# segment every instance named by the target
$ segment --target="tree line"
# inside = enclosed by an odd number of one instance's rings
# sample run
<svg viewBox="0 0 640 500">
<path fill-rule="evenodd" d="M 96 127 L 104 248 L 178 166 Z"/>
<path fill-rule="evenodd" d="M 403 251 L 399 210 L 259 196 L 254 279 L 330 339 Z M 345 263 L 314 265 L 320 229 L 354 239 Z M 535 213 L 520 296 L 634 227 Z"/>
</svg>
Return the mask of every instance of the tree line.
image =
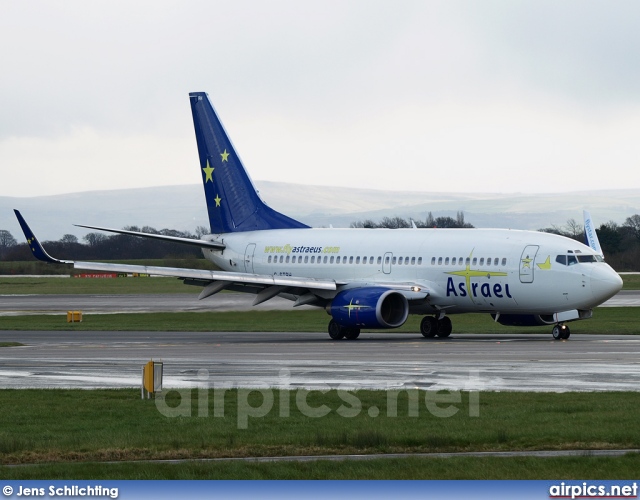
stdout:
<svg viewBox="0 0 640 500">
<path fill-rule="evenodd" d="M 368 219 L 361 221 L 355 221 L 350 224 L 350 228 L 388 228 L 392 229 L 405 228 L 411 228 L 413 223 L 418 228 L 473 228 L 474 226 L 465 222 L 465 217 L 463 211 L 458 211 L 455 219 L 451 217 L 436 217 L 435 219 L 430 211 L 425 220 L 404 219 L 400 217 L 384 217 L 378 222 Z"/>
<path fill-rule="evenodd" d="M 165 241 L 118 234 L 108 235 L 101 233 L 90 233 L 83 237 L 83 243 L 75 236 L 71 234 L 65 234 L 60 240 L 42 242 L 46 250 L 51 256 L 72 260 L 111 260 L 183 258 L 202 257 L 202 252 L 198 247 Z M 23 261 L 33 259 L 31 252 L 26 243 L 19 244 L 8 230 L 0 230 L 0 260 L 7 261 Z M 209 232 L 206 228 L 198 226 L 196 233 L 186 232 L 169 229 L 156 230 L 155 228 L 147 226 L 140 228 L 136 226 L 126 226 L 125 230 L 195 239 Z"/>
<path fill-rule="evenodd" d="M 606 262 L 619 272 L 640 270 L 640 215 L 636 214 L 626 218 L 622 224 L 610 221 L 595 229 L 600 242 Z M 543 228 L 538 231 L 558 234 L 585 243 L 584 227 L 573 219 L 569 219 L 564 226 L 553 225 L 548 228 Z"/>
</svg>

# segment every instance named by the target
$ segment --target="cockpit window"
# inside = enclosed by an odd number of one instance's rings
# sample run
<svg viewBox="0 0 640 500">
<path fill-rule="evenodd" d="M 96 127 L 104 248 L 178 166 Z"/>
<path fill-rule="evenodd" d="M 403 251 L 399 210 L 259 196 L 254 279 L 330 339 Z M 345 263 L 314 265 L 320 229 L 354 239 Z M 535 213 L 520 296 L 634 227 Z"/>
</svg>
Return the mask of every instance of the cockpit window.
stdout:
<svg viewBox="0 0 640 500">
<path fill-rule="evenodd" d="M 604 260 L 603 256 L 599 255 L 572 255 L 573 252 L 568 255 L 556 255 L 556 262 L 563 265 L 573 265 L 579 263 L 584 263 L 603 262 Z"/>
<path fill-rule="evenodd" d="M 578 255 L 577 257 L 579 262 L 583 263 L 588 262 L 596 262 L 596 257 L 593 255 Z"/>
</svg>

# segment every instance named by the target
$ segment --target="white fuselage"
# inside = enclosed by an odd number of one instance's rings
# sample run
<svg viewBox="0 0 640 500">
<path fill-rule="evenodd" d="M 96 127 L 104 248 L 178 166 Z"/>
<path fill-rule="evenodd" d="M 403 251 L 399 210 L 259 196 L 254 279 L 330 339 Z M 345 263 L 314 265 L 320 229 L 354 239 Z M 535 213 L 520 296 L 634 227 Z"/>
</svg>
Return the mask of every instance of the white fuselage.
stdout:
<svg viewBox="0 0 640 500">
<path fill-rule="evenodd" d="M 615 294 L 620 288 L 621 281 L 617 273 L 586 245 L 564 237 L 540 232 L 496 229 L 283 229 L 232 233 L 210 237 L 227 245 L 223 251 L 205 250 L 205 256 L 223 270 L 268 275 L 331 279 L 347 287 L 362 284 L 379 285 L 403 283 L 421 285 L 431 290 L 429 300 L 416 313 L 427 313 L 445 307 L 448 314 L 468 312 L 521 313 L 552 314 L 560 311 L 589 309 L 600 304 Z"/>
</svg>

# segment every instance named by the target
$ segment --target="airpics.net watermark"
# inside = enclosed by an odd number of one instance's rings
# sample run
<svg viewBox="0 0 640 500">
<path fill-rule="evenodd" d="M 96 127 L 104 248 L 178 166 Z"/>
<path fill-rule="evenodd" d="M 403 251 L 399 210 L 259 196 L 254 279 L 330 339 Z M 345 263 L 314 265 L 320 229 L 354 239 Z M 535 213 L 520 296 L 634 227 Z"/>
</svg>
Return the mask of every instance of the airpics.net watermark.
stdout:
<svg viewBox="0 0 640 500">
<path fill-rule="evenodd" d="M 342 418 L 354 418 L 364 412 L 373 419 L 381 415 L 381 409 L 376 406 L 365 407 L 359 395 L 357 384 L 342 384 L 332 388 L 327 384 L 314 384 L 312 389 L 291 387 L 291 372 L 287 369 L 280 369 L 277 383 L 270 385 L 263 382 L 254 382 L 248 387 L 233 382 L 209 381 L 209 371 L 201 368 L 198 372 L 199 383 L 197 389 L 185 388 L 168 390 L 155 398 L 157 410 L 165 417 L 210 417 L 210 409 L 212 405 L 214 418 L 225 418 L 226 397 L 231 390 L 237 392 L 237 429 L 247 429 L 251 418 L 263 418 L 276 411 L 279 418 L 289 418 L 291 414 L 291 393 L 295 393 L 294 406 L 303 415 L 310 418 L 322 418 L 334 412 Z M 433 385 L 426 391 L 407 385 L 399 388 L 397 381 L 385 384 L 382 388 L 386 393 L 385 415 L 389 418 L 398 417 L 400 412 L 409 417 L 418 417 L 425 412 L 440 419 L 452 417 L 468 407 L 469 417 L 480 417 L 479 390 L 449 390 Z M 327 394 L 335 390 L 340 405 L 328 406 L 328 401 L 319 403 L 317 398 L 309 398 L 310 393 Z M 471 371 L 463 387 L 481 387 L 479 372 Z M 197 401 L 194 411 L 193 398 Z M 171 404 L 166 400 L 171 395 Z M 336 398 L 330 398 L 334 403 Z"/>
</svg>

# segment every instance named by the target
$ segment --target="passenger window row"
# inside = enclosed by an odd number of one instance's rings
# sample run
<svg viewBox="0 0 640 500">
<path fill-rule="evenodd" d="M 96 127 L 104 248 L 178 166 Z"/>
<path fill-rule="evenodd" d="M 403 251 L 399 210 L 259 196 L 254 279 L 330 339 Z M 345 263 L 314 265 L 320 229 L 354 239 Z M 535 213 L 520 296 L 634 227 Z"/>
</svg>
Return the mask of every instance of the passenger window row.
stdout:
<svg viewBox="0 0 640 500">
<path fill-rule="evenodd" d="M 317 256 L 313 255 L 287 256 L 282 255 L 278 256 L 269 255 L 267 259 L 267 263 L 294 264 L 354 264 L 367 264 L 371 265 L 374 264 L 381 265 L 383 259 L 380 255 L 376 258 L 372 256 Z M 391 259 L 388 255 L 385 259 L 385 264 L 400 265 L 422 265 L 422 257 L 394 257 Z"/>
<path fill-rule="evenodd" d="M 449 265 L 456 266 L 454 265 L 479 266 L 506 266 L 507 262 L 507 258 L 485 258 L 483 257 L 479 258 L 475 257 L 471 258 L 469 257 L 465 258 L 461 257 L 457 258 L 455 257 L 449 258 L 451 257 L 432 257 L 431 261 L 431 265 Z"/>
</svg>

